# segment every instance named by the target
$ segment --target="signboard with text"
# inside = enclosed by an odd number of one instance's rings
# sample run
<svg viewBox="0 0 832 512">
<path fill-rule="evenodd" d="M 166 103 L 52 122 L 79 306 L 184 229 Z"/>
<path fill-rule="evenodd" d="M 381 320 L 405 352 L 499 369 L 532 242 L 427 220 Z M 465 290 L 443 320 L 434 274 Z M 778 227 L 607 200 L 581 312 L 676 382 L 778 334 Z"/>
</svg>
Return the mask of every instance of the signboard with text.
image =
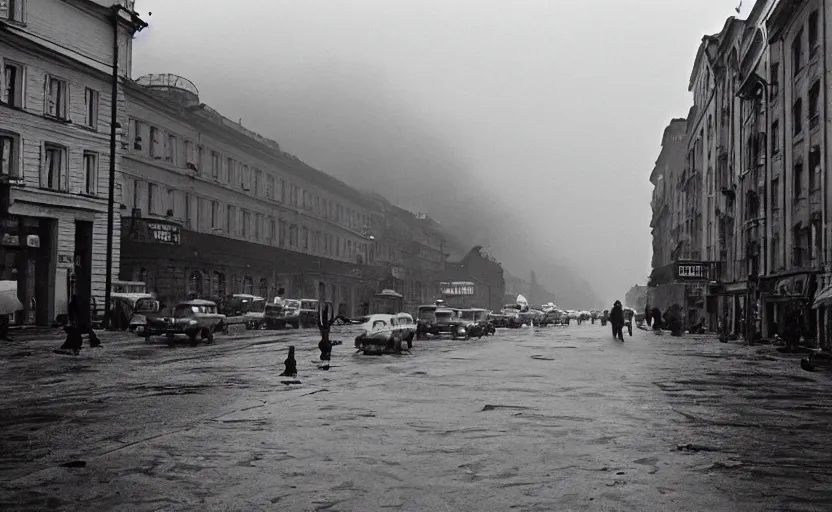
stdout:
<svg viewBox="0 0 832 512">
<path fill-rule="evenodd" d="M 470 296 L 474 295 L 474 282 L 463 282 L 441 282 L 440 285 L 441 294 L 448 296 Z"/>
<path fill-rule="evenodd" d="M 711 280 L 714 273 L 714 262 L 676 262 L 676 268 L 675 277 L 680 280 Z"/>
<path fill-rule="evenodd" d="M 123 230 L 129 240 L 133 241 L 149 243 L 159 243 L 167 245 L 181 245 L 181 228 L 176 224 L 158 221 L 135 220 L 131 219 L 124 223 Z"/>
</svg>

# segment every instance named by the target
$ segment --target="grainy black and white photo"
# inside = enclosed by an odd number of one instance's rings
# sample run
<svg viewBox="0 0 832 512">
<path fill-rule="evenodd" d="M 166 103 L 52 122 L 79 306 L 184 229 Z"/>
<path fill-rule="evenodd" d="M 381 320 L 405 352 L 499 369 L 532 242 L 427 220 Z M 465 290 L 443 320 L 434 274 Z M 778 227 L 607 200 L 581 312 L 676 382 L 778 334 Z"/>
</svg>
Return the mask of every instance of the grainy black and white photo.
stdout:
<svg viewBox="0 0 832 512">
<path fill-rule="evenodd" d="M 0 511 L 296 511 L 301 512 L 832 511 L 832 173 L 832 1 L 824 0 L 83 0 L 0 0 Z"/>
</svg>

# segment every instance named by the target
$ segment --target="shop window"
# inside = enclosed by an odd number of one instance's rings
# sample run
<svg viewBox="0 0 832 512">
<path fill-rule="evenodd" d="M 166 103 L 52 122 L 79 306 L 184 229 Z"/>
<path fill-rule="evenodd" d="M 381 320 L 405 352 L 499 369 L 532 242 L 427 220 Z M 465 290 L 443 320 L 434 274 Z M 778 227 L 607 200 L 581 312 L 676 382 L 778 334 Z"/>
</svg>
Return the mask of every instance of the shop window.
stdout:
<svg viewBox="0 0 832 512">
<path fill-rule="evenodd" d="M 54 190 L 66 190 L 67 160 L 67 149 L 64 147 L 49 143 L 45 143 L 43 149 L 43 159 L 40 184 L 42 188 Z"/>
<path fill-rule="evenodd" d="M 4 176 L 19 177 L 19 139 L 18 135 L 7 132 L 0 132 L 0 173 Z"/>
<path fill-rule="evenodd" d="M 8 60 L 2 60 L 2 72 L 3 82 L 0 91 L 0 101 L 10 106 L 18 108 L 23 108 L 25 95 L 24 87 L 25 67 L 21 64 L 16 63 Z"/>
<path fill-rule="evenodd" d="M 259 293 L 261 297 L 268 298 L 269 293 L 269 289 L 268 282 L 266 278 L 262 278 L 260 279 L 259 288 Z"/>
<path fill-rule="evenodd" d="M 251 277 L 249 276 L 245 276 L 243 280 L 243 293 L 248 294 L 252 294 L 253 296 L 253 281 Z"/>
</svg>

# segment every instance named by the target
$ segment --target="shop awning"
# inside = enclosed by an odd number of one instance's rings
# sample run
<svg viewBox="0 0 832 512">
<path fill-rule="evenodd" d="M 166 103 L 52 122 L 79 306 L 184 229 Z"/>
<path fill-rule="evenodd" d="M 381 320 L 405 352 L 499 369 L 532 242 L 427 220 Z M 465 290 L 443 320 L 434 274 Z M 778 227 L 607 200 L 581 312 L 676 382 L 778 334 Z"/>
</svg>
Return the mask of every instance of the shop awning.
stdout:
<svg viewBox="0 0 832 512">
<path fill-rule="evenodd" d="M 815 309 L 819 307 L 827 305 L 832 303 L 832 286 L 831 284 L 818 293 L 811 307 Z"/>
</svg>

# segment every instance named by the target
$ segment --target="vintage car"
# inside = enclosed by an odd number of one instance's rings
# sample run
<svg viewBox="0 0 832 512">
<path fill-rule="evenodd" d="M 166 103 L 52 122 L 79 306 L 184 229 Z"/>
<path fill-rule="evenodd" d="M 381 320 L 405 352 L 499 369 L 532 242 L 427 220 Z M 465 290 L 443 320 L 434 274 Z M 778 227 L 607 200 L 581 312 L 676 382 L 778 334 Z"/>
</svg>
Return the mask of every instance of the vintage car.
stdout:
<svg viewBox="0 0 832 512">
<path fill-rule="evenodd" d="M 244 324 L 246 329 L 260 329 L 265 323 L 265 313 L 266 299 L 262 297 L 256 296 L 249 294 L 233 294 L 224 312 L 227 317 L 227 323 L 232 324 Z"/>
<path fill-rule="evenodd" d="M 435 305 L 427 305 L 419 306 L 417 310 L 416 323 L 416 339 L 422 339 L 429 334 L 437 335 L 438 331 L 435 327 L 436 321 L 437 323 L 436 312 L 438 306 L 434 304 Z"/>
<path fill-rule="evenodd" d="M 501 312 L 489 312 L 488 317 L 489 320 L 495 328 L 503 328 L 508 327 L 508 317 Z"/>
<path fill-rule="evenodd" d="M 489 318 L 489 311 L 484 309 L 475 308 L 465 309 L 460 310 L 459 317 L 466 332 L 463 336 L 481 338 L 481 337 L 495 334 L 496 330 L 492 322 Z"/>
<path fill-rule="evenodd" d="M 521 306 L 517 304 L 506 304 L 501 311 L 501 315 L 505 316 L 505 326 L 511 328 L 518 328 L 523 326 L 523 319 L 521 311 Z"/>
<path fill-rule="evenodd" d="M 167 317 L 160 316 L 155 318 L 147 317 L 145 323 L 136 326 L 135 333 L 149 341 L 151 336 L 164 335 L 168 338 L 168 342 L 172 345 L 177 335 L 186 335 L 191 344 L 196 345 L 201 339 L 209 343 L 213 341 L 214 332 L 222 331 L 225 327 L 226 316 L 218 312 L 216 303 L 205 300 L 195 299 L 183 302 L 175 306 L 171 316 Z"/>
<path fill-rule="evenodd" d="M 147 324 L 149 320 L 156 320 L 163 315 L 161 302 L 151 297 L 137 299 L 133 308 L 133 312 L 130 317 L 128 327 L 130 332 L 135 332 L 139 326 L 143 326 Z"/>
<path fill-rule="evenodd" d="M 366 355 L 380 355 L 384 353 L 398 353 L 404 350 L 410 350 L 416 334 L 416 325 L 411 315 L 404 313 L 399 313 L 394 315 L 386 314 L 375 314 L 367 316 L 366 320 L 362 326 L 363 330 L 355 339 L 355 347 Z"/>
<path fill-rule="evenodd" d="M 545 312 L 542 320 L 540 325 L 559 325 L 563 324 L 568 317 L 566 315 L 562 310 L 556 308 L 554 309 L 550 309 Z"/>
<path fill-rule="evenodd" d="M 298 328 L 301 326 L 300 321 L 300 315 L 301 301 L 294 299 L 283 299 L 278 302 L 274 302 L 266 306 L 264 315 L 267 328 L 272 329 L 280 329 L 290 327 Z"/>
<path fill-rule="evenodd" d="M 541 325 L 543 321 L 545 315 L 542 310 L 536 309 L 529 309 L 529 322 L 526 322 L 532 325 Z"/>
</svg>

